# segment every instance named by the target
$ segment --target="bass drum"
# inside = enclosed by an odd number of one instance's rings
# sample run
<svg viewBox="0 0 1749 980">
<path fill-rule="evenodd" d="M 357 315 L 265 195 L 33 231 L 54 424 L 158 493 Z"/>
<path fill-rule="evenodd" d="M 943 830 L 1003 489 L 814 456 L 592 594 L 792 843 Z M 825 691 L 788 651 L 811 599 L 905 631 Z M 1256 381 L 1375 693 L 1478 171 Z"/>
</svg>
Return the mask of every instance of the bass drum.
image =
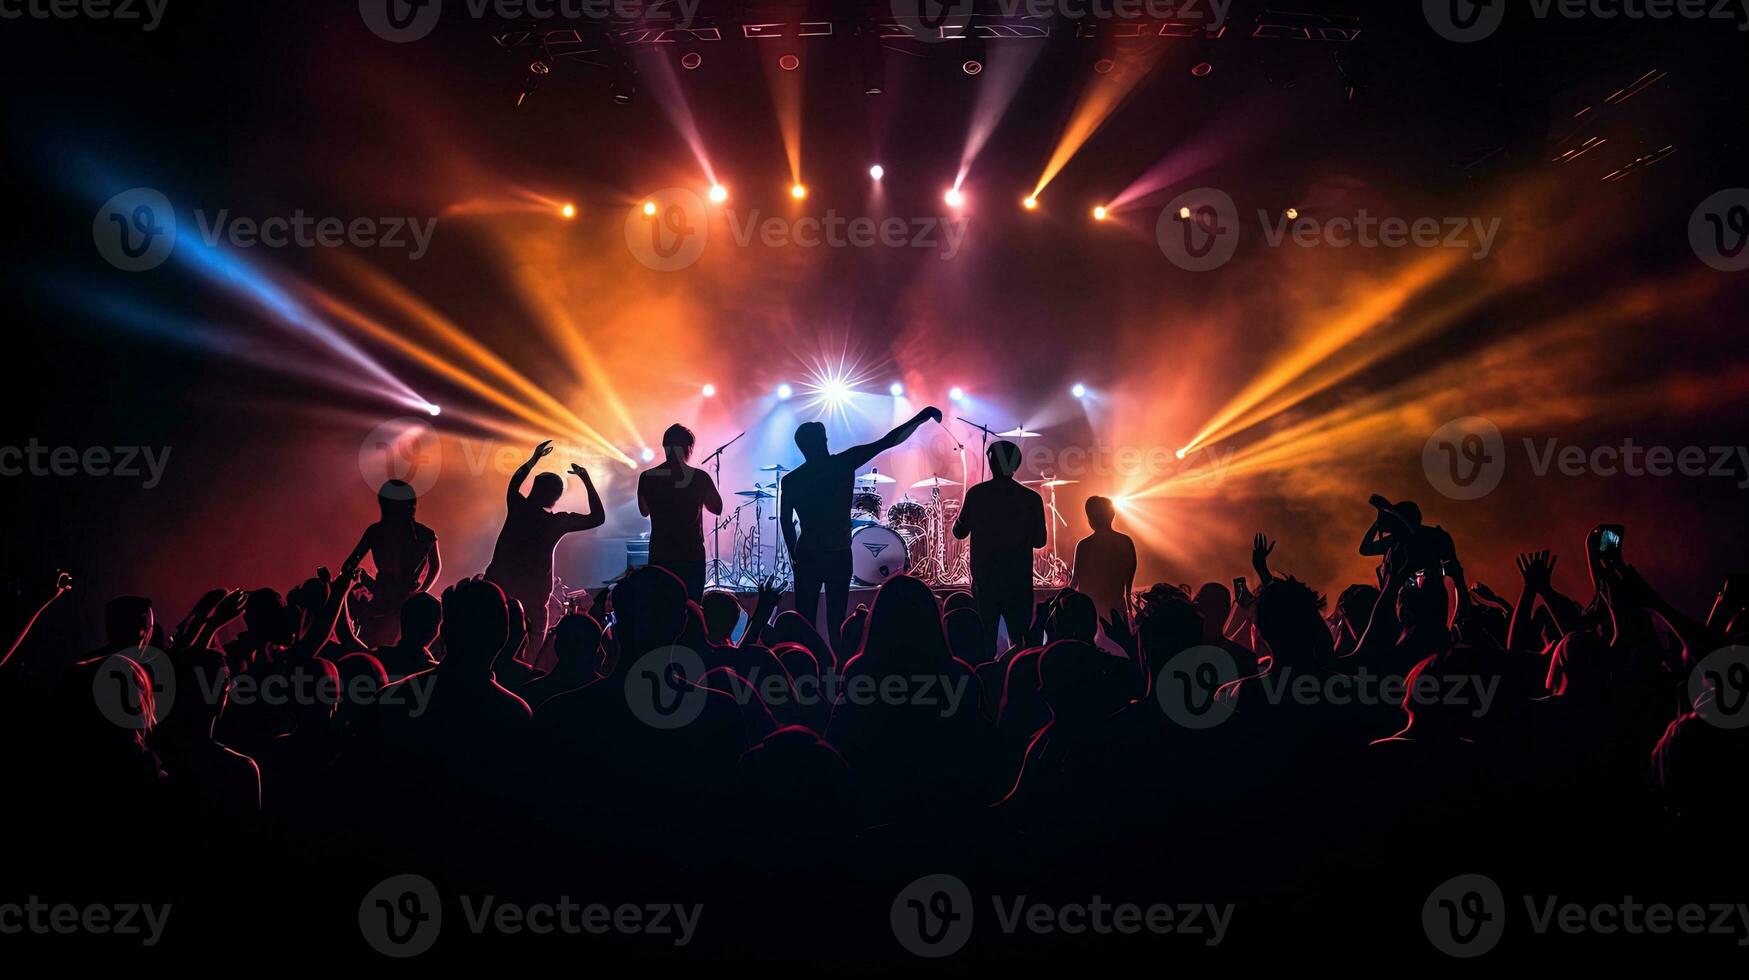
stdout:
<svg viewBox="0 0 1749 980">
<path fill-rule="evenodd" d="M 855 584 L 866 587 L 878 586 L 909 569 L 910 559 L 907 541 L 896 531 L 885 526 L 871 525 L 857 530 L 852 537 L 852 571 Z"/>
</svg>

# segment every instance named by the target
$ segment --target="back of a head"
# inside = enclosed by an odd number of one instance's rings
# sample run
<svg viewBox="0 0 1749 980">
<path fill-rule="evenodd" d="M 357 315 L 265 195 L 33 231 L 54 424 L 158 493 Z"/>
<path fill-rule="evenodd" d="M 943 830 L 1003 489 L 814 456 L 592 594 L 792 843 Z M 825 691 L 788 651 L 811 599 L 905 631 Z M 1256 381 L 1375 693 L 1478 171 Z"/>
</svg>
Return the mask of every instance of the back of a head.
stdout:
<svg viewBox="0 0 1749 980">
<path fill-rule="evenodd" d="M 554 641 L 554 653 L 560 663 L 588 666 L 592 670 L 598 670 L 600 665 L 600 643 L 603 633 L 603 627 L 589 615 L 581 613 L 571 613 L 562 618 L 555 628 Z"/>
<path fill-rule="evenodd" d="M 1421 525 L 1423 518 L 1422 513 L 1418 505 L 1412 501 L 1405 500 L 1397 503 L 1394 508 L 1397 513 L 1412 525 Z"/>
<path fill-rule="evenodd" d="M 1053 621 L 1054 628 L 1052 640 L 1071 640 L 1091 642 L 1097 638 L 1100 612 L 1090 597 L 1078 591 L 1066 590 L 1058 599 Z"/>
<path fill-rule="evenodd" d="M 642 654 L 677 641 L 685 625 L 688 606 L 686 587 L 677 576 L 665 569 L 649 564 L 634 570 L 614 589 L 613 602 L 616 618 L 615 636 L 620 648 L 619 666 L 626 670 Z"/>
<path fill-rule="evenodd" d="M 1205 618 L 1203 612 L 1193 603 L 1175 591 L 1160 593 L 1160 598 L 1147 604 L 1137 623 L 1138 642 L 1151 661 L 1158 662 L 1203 642 Z"/>
<path fill-rule="evenodd" d="M 1117 694 L 1113 680 L 1116 658 L 1089 642 L 1074 640 L 1060 640 L 1044 649 L 1039 662 L 1040 692 L 1045 702 L 1058 717 L 1101 712 L 1113 704 Z"/>
<path fill-rule="evenodd" d="M 489 665 L 502 649 L 508 637 L 508 604 L 504 593 L 497 585 L 485 580 L 470 579 L 459 582 L 446 591 L 443 598 L 441 631 L 445 648 L 445 663 L 457 662 L 467 666 L 484 668 Z"/>
<path fill-rule="evenodd" d="M 864 667 L 887 673 L 902 671 L 911 668 L 937 668 L 945 666 L 950 656 L 946 637 L 933 593 L 919 578 L 901 574 L 882 585 L 871 610 L 862 649 L 865 658 Z"/>
<path fill-rule="evenodd" d="M 733 595 L 727 591 L 714 590 L 704 593 L 701 603 L 705 618 L 708 638 L 715 644 L 726 644 L 730 640 L 742 614 L 741 607 Z"/>
<path fill-rule="evenodd" d="M 1091 526 L 1096 530 L 1110 529 L 1115 521 L 1116 511 L 1115 504 L 1111 499 L 1101 496 L 1093 496 L 1088 498 L 1085 504 L 1085 512 Z"/>
<path fill-rule="evenodd" d="M 438 636 L 443 618 L 443 606 L 437 597 L 423 591 L 410 596 L 403 602 L 400 612 L 401 644 L 422 647 L 429 646 Z"/>
<path fill-rule="evenodd" d="M 974 608 L 960 607 L 947 612 L 942 618 L 943 624 L 950 650 L 954 656 L 973 666 L 994 659 L 994 650 L 989 646 L 981 615 Z"/>
<path fill-rule="evenodd" d="M 988 446 L 987 455 L 992 473 L 1001 477 L 1011 477 L 1019 470 L 1022 460 L 1022 453 L 1019 446 L 1010 441 L 998 441 Z"/>
<path fill-rule="evenodd" d="M 113 647 L 139 646 L 149 641 L 155 621 L 153 607 L 150 599 L 139 596 L 125 595 L 113 598 L 105 606 L 105 631 L 107 643 Z"/>
<path fill-rule="evenodd" d="M 564 479 L 555 473 L 540 473 L 534 477 L 529 497 L 529 501 L 542 508 L 549 508 L 555 505 L 564 493 Z"/>
<path fill-rule="evenodd" d="M 683 461 L 689 459 L 697 440 L 692 430 L 681 424 L 675 423 L 666 429 L 662 438 L 662 446 L 669 457 Z"/>
<path fill-rule="evenodd" d="M 948 613 L 960 608 L 976 609 L 976 600 L 972 593 L 962 590 L 955 590 L 947 595 L 943 601 L 943 613 Z"/>
<path fill-rule="evenodd" d="M 827 435 L 825 427 L 822 423 L 815 421 L 802 423 L 796 430 L 794 440 L 805 459 L 812 460 L 829 454 Z"/>
<path fill-rule="evenodd" d="M 1324 665 L 1334 648 L 1334 641 L 1322 614 L 1325 599 L 1307 585 L 1289 577 L 1268 582 L 1258 594 L 1255 622 L 1261 636 L 1278 659 L 1303 666 Z"/>
<path fill-rule="evenodd" d="M 1347 586 L 1341 593 L 1337 601 L 1338 609 L 1349 622 L 1356 624 L 1357 628 L 1363 628 L 1371 615 L 1381 592 L 1376 586 L 1362 583 Z"/>
<path fill-rule="evenodd" d="M 1232 596 L 1226 585 L 1216 582 L 1209 582 L 1199 588 L 1193 601 L 1197 608 L 1203 615 L 1205 622 L 1224 623 L 1231 608 Z"/>
<path fill-rule="evenodd" d="M 412 520 L 416 513 L 416 492 L 410 484 L 401 479 L 391 479 L 383 484 L 378 492 L 379 511 L 384 521 Z"/>
</svg>

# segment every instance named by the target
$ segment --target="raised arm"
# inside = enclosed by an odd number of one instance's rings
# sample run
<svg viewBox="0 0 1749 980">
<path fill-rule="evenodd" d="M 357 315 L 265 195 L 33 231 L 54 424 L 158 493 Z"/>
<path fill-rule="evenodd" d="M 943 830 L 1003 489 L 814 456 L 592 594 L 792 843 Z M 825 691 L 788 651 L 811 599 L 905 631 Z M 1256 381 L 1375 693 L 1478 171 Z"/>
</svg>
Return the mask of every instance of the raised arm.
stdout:
<svg viewBox="0 0 1749 980">
<path fill-rule="evenodd" d="M 8 625 L 8 633 L 5 638 L 6 648 L 0 652 L 0 667 L 4 667 L 28 634 L 43 611 L 57 599 L 72 587 L 72 576 L 64 570 L 57 570 L 53 584 L 38 601 L 26 600 L 23 607 L 16 616 L 18 623 Z"/>
<path fill-rule="evenodd" d="M 507 487 L 506 500 L 507 507 L 514 507 L 525 498 L 520 488 L 525 483 L 540 459 L 550 454 L 553 450 L 552 441 L 548 440 L 539 444 L 533 451 L 527 461 L 514 472 Z"/>
<path fill-rule="evenodd" d="M 854 468 L 860 468 L 882 452 L 895 447 L 908 440 L 923 423 L 933 420 L 939 423 L 943 419 L 942 411 L 932 406 L 923 409 L 908 421 L 893 429 L 880 439 L 870 443 L 856 446 L 846 451 L 844 455 Z"/>
<path fill-rule="evenodd" d="M 581 479 L 587 495 L 588 514 L 571 513 L 562 516 L 567 518 L 563 526 L 564 533 L 591 530 L 605 524 L 606 517 L 604 508 L 598 492 L 587 471 L 579 464 L 573 464 L 569 471 Z"/>
</svg>

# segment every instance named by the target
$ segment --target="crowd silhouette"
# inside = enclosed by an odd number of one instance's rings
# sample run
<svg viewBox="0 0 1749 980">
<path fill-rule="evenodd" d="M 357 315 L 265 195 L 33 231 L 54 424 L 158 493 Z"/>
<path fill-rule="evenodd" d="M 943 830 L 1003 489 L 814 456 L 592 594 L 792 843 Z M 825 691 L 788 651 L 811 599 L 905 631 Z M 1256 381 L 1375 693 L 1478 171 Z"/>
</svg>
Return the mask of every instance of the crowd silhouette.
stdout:
<svg viewBox="0 0 1749 980">
<path fill-rule="evenodd" d="M 641 508 L 664 526 L 660 562 L 570 605 L 548 630 L 554 543 L 603 522 L 602 504 L 585 470 L 589 514 L 552 513 L 563 479 L 533 470 L 552 447 L 544 442 L 510 480 L 504 529 L 486 572 L 440 585 L 436 534 L 415 521 L 411 487 L 385 485 L 381 514 L 342 564 L 286 589 L 214 589 L 169 630 L 145 596 L 110 600 L 99 650 L 16 657 L 26 636 L 43 646 L 65 631 L 54 601 L 74 584 L 65 573 L 13 588 L 0 674 L 9 752 L 6 900 L 34 894 L 73 902 L 161 900 L 176 910 L 156 953 L 218 968 L 478 970 L 518 963 L 652 966 L 698 956 L 877 973 L 912 960 L 897 931 L 894 896 L 922 875 L 953 874 L 980 896 L 1232 903 L 1231 929 L 1219 948 L 1181 936 L 1138 939 L 1134 955 L 1170 955 L 1173 968 L 1377 972 L 1443 960 L 1424 932 L 1423 900 L 1457 874 L 1486 874 L 1508 894 L 1707 902 L 1740 897 L 1745 749 L 1743 668 L 1696 669 L 1749 632 L 1749 578 L 1729 577 L 1702 618 L 1688 617 L 1623 559 L 1620 529 L 1601 528 L 1582 544 L 1590 596 L 1558 592 L 1552 551 L 1525 552 L 1515 598 L 1466 579 L 1451 537 L 1410 504 L 1375 497 L 1361 552 L 1381 559 L 1374 578 L 1327 598 L 1274 566 L 1293 564 L 1292 541 L 1234 543 L 1255 577 L 1134 588 L 1135 550 L 1109 500 L 1090 499 L 1072 587 L 1034 603 L 1028 556 L 1045 542 L 1040 498 L 1012 479 L 1017 452 L 991 447 L 992 482 L 972 489 L 954 533 L 971 538 L 977 593 L 939 593 L 909 575 L 890 579 L 867 606 L 848 609 L 840 546 L 853 472 L 939 413 L 929 408 L 879 442 L 831 455 L 820 430 L 797 433 L 808 462 L 785 478 L 782 526 L 802 589 L 786 610 L 779 582 L 767 581 L 748 612 L 729 594 L 702 591 L 701 509 L 722 509 L 714 484 L 686 463 L 693 434 L 671 428 L 665 461 L 639 481 Z M 634 933 L 591 936 L 583 953 L 556 936 L 467 927 L 451 905 L 437 952 L 401 964 L 361 939 L 360 898 L 386 877 L 410 872 L 451 896 L 702 903 L 698 934 L 685 948 Z M 1003 930 L 983 902 L 966 956 L 1015 966 L 1080 964 L 1127 939 Z M 1587 937 L 1598 960 L 1679 963 L 1690 951 L 1644 937 Z M 138 945 L 114 936 L 82 944 L 80 954 L 138 967 Z M 823 632 L 810 620 L 822 587 L 831 617 Z M 1521 928 L 1506 943 L 1537 949 Z"/>
</svg>

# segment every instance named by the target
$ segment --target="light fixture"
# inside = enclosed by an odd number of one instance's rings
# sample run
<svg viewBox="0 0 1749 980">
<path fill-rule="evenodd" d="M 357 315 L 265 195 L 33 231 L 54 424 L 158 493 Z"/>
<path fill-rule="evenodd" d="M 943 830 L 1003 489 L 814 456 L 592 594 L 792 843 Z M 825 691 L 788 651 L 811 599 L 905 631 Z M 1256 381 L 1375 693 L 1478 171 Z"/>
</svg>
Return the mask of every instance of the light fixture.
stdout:
<svg viewBox="0 0 1749 980">
<path fill-rule="evenodd" d="M 879 164 L 875 164 L 870 167 L 868 172 L 870 177 L 876 181 L 880 181 L 884 176 L 884 168 Z"/>
<path fill-rule="evenodd" d="M 708 197 L 711 202 L 716 203 L 722 203 L 727 200 L 728 194 L 727 189 L 723 186 L 719 184 L 712 184 L 708 191 Z"/>
<path fill-rule="evenodd" d="M 793 394 L 793 387 L 787 383 L 780 383 L 776 389 L 776 396 L 782 400 L 788 400 Z"/>
<path fill-rule="evenodd" d="M 957 186 L 946 191 L 944 198 L 945 202 L 951 207 L 957 208 L 963 205 L 964 201 L 964 196 Z"/>
<path fill-rule="evenodd" d="M 790 190 L 790 196 L 796 200 L 803 200 L 807 195 L 807 189 L 802 183 L 794 183 Z"/>
<path fill-rule="evenodd" d="M 889 392 L 892 397 L 900 397 L 904 395 L 905 389 L 902 383 L 898 382 L 893 382 L 889 387 Z"/>
<path fill-rule="evenodd" d="M 567 219 L 575 218 L 576 210 L 574 205 L 570 203 L 566 203 L 561 207 L 560 212 L 563 217 Z"/>
<path fill-rule="evenodd" d="M 1072 386 L 1071 391 L 1072 396 L 1078 399 L 1086 398 L 1087 393 L 1087 389 L 1085 385 L 1081 383 L 1077 383 Z"/>
<path fill-rule="evenodd" d="M 956 386 L 950 389 L 949 396 L 950 400 L 956 402 L 960 402 L 964 400 L 966 396 L 964 390 L 960 387 Z"/>
<path fill-rule="evenodd" d="M 702 386 L 701 392 L 703 396 L 707 398 L 714 397 L 717 393 L 714 384 L 707 383 Z"/>
<path fill-rule="evenodd" d="M 1035 210 L 1039 204 L 1036 196 L 1030 195 L 1023 199 L 1023 207 L 1028 210 Z"/>
<path fill-rule="evenodd" d="M 1108 213 L 1107 209 L 1104 205 L 1094 206 L 1092 213 L 1095 220 L 1101 221 L 1106 220 Z"/>
<path fill-rule="evenodd" d="M 643 203 L 642 211 L 645 216 L 654 216 L 657 211 L 657 205 L 652 201 Z"/>
</svg>

